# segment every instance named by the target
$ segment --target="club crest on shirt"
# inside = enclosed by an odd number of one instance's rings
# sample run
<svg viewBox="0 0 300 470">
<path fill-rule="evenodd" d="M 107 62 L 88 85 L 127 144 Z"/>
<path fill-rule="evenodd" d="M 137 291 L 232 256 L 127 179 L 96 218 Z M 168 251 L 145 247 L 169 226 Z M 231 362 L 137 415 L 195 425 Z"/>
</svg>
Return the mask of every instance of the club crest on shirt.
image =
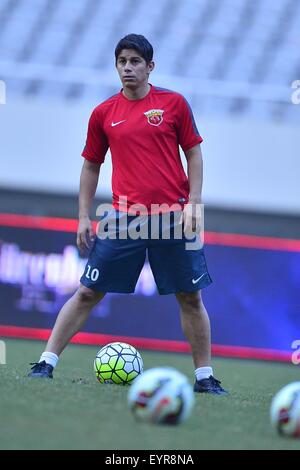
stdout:
<svg viewBox="0 0 300 470">
<path fill-rule="evenodd" d="M 149 125 L 158 126 L 162 123 L 164 110 L 158 109 L 152 109 L 143 113 L 147 117 Z"/>
</svg>

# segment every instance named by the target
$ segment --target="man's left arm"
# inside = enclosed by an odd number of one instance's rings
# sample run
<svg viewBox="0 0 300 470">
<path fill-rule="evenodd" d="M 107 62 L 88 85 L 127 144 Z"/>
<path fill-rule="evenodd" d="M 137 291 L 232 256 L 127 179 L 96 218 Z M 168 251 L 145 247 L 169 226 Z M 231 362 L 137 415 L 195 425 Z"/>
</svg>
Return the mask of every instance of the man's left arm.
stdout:
<svg viewBox="0 0 300 470">
<path fill-rule="evenodd" d="M 190 190 L 189 195 L 189 200 L 184 209 L 183 214 L 184 228 L 186 232 L 194 232 L 199 233 L 201 224 L 201 213 L 203 174 L 203 162 L 200 144 L 198 144 L 184 152 L 187 160 L 187 170 Z"/>
</svg>

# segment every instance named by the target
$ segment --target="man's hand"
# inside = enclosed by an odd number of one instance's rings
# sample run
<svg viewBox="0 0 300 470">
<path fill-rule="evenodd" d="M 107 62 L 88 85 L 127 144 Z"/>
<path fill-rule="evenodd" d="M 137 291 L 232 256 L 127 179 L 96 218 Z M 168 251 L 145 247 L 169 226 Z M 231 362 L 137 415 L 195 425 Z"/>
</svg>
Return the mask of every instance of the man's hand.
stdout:
<svg viewBox="0 0 300 470">
<path fill-rule="evenodd" d="M 184 227 L 184 233 L 188 236 L 199 234 L 201 229 L 201 205 L 200 201 L 196 202 L 189 201 L 185 206 L 182 215 L 182 220 Z"/>
<path fill-rule="evenodd" d="M 84 216 L 79 218 L 79 223 L 77 233 L 77 245 L 80 251 L 85 251 L 85 250 L 90 248 L 90 245 L 93 240 L 94 242 L 94 234 L 91 221 L 89 217 L 88 216 Z"/>
</svg>

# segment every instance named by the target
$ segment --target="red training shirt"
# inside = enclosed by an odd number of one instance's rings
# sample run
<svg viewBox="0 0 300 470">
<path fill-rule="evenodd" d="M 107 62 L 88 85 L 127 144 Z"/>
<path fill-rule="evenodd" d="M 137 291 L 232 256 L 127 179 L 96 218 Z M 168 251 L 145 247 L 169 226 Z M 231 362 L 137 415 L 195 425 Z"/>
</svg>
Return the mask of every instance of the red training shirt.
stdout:
<svg viewBox="0 0 300 470">
<path fill-rule="evenodd" d="M 152 86 L 145 98 L 130 101 L 121 91 L 96 107 L 92 113 L 89 121 L 86 145 L 81 155 L 91 162 L 100 164 L 104 162 L 105 156 L 109 146 L 111 152 L 113 173 L 112 178 L 113 204 L 114 208 L 124 211 L 129 211 L 129 207 L 134 204 L 142 204 L 147 207 L 148 213 L 155 213 L 150 204 L 178 204 L 182 205 L 187 201 L 189 193 L 189 183 L 181 162 L 179 150 L 179 144 L 185 152 L 203 141 L 198 132 L 191 109 L 183 96 L 172 91 Z M 120 198 L 127 197 L 127 205 Z"/>
</svg>

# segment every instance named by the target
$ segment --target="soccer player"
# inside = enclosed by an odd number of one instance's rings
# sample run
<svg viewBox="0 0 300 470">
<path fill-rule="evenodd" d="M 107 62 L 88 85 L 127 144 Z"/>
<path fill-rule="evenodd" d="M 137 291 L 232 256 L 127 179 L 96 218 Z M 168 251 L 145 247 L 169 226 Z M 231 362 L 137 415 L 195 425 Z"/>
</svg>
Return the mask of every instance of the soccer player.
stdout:
<svg viewBox="0 0 300 470">
<path fill-rule="evenodd" d="M 191 347 L 195 370 L 194 392 L 220 394 L 227 393 L 214 376 L 211 363 L 210 324 L 201 296 L 201 290 L 211 283 L 202 247 L 187 249 L 187 233 L 194 233 L 195 237 L 199 237 L 201 218 L 196 209 L 201 203 L 202 177 L 202 157 L 200 145 L 202 138 L 199 134 L 190 108 L 184 97 L 178 93 L 151 85 L 148 80 L 154 67 L 152 46 L 143 35 L 129 34 L 120 40 L 115 49 L 115 64 L 123 87 L 120 92 L 105 101 L 95 108 L 90 117 L 86 144 L 82 154 L 84 158 L 80 181 L 79 204 L 79 222 L 77 240 L 79 249 L 89 248 L 91 240 L 93 244 L 79 288 L 61 309 L 46 347 L 38 363 L 34 363 L 29 377 L 51 377 L 59 356 L 73 336 L 81 329 L 93 307 L 102 300 L 107 292 L 128 293 L 133 292 L 145 260 L 146 250 L 159 294 L 175 294 L 179 305 L 183 331 Z M 103 238 L 94 235 L 89 213 L 97 187 L 100 169 L 109 147 L 111 152 L 113 171 L 112 179 L 113 201 L 113 210 L 109 217 L 115 217 L 121 226 L 125 220 L 126 230 L 138 214 L 139 219 L 153 224 L 154 216 L 159 217 L 159 239 L 129 237 Z M 162 233 L 166 227 L 162 221 L 167 212 L 175 217 L 169 219 L 169 228 L 176 228 L 175 215 L 180 213 L 183 236 L 177 239 L 173 231 L 169 238 L 162 239 Z M 183 149 L 187 162 L 187 176 L 180 160 L 179 146 Z M 157 205 L 161 205 L 163 209 L 157 211 Z M 119 227 L 117 234 L 122 233 Z"/>
</svg>

